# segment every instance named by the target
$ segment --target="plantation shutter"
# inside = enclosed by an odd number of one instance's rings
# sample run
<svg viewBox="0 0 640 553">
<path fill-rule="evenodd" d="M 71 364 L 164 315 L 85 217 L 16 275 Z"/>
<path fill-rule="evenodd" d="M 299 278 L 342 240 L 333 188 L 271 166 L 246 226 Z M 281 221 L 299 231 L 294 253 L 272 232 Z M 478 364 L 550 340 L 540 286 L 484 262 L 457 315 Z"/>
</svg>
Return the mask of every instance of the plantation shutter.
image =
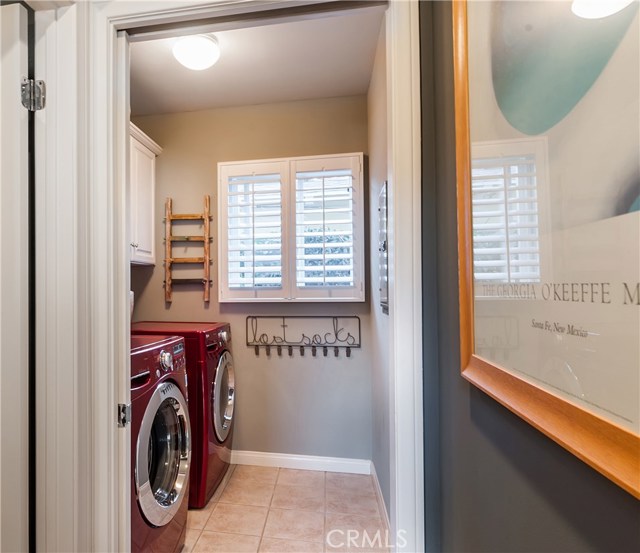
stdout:
<svg viewBox="0 0 640 553">
<path fill-rule="evenodd" d="M 219 214 L 219 276 L 220 288 L 219 297 L 221 301 L 234 298 L 246 301 L 283 297 L 286 284 L 283 267 L 287 263 L 286 247 L 284 239 L 286 193 L 288 178 L 288 165 L 279 161 L 269 162 L 251 162 L 219 164 L 219 196 L 218 200 Z"/>
<path fill-rule="evenodd" d="M 228 180 L 228 283 L 230 288 L 278 288 L 282 286 L 282 185 L 280 174 L 230 176 Z"/>
<path fill-rule="evenodd" d="M 473 145 L 472 168 L 472 206 L 474 275 L 475 281 L 508 282 L 539 282 L 541 277 L 540 226 L 540 185 L 546 171 L 544 149 L 546 143 L 534 140 L 517 140 L 512 142 L 482 143 Z"/>
<path fill-rule="evenodd" d="M 359 153 L 239 162 L 218 163 L 219 199 L 219 301 L 364 301 L 364 213 L 362 171 L 363 155 Z"/>
<path fill-rule="evenodd" d="M 296 172 L 296 283 L 298 287 L 323 286 L 354 286 L 354 223 L 353 200 L 353 176 L 350 169 Z"/>
</svg>

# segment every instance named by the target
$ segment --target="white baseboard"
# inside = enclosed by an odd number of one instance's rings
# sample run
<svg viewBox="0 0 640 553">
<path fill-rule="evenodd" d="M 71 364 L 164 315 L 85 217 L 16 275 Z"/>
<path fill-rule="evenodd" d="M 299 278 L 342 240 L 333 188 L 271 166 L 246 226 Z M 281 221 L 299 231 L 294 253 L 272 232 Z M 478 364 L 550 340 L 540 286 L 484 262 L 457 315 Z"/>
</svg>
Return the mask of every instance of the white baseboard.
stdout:
<svg viewBox="0 0 640 553">
<path fill-rule="evenodd" d="M 373 482 L 377 500 L 380 513 L 387 530 L 391 529 L 390 528 L 390 523 L 388 514 L 384 498 L 373 462 L 371 462 L 371 474 L 373 478 Z"/>
<path fill-rule="evenodd" d="M 231 454 L 231 464 L 250 465 L 308 470 L 316 470 L 330 472 L 337 472 L 359 474 L 371 474 L 371 461 L 363 459 L 338 458 L 314 456 L 274 453 L 247 451 L 240 451 L 234 450 Z"/>
</svg>

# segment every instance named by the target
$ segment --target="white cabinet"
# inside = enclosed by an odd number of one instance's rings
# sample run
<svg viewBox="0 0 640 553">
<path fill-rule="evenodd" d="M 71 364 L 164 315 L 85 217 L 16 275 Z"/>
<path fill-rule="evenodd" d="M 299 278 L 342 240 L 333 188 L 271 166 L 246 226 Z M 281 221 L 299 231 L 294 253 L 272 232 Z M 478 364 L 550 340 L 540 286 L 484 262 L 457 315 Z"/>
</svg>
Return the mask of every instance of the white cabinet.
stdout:
<svg viewBox="0 0 640 553">
<path fill-rule="evenodd" d="M 131 264 L 151 265 L 155 264 L 155 216 L 155 172 L 156 156 L 160 154 L 163 149 L 134 125 L 130 122 L 130 230 Z"/>
</svg>

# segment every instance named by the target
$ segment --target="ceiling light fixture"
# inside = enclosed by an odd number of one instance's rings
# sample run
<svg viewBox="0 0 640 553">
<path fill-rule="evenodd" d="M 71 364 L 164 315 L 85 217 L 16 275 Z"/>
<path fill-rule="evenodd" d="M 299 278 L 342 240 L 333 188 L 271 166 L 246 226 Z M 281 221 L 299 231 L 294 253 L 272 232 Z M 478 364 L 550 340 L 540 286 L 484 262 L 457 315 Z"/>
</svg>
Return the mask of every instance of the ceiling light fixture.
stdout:
<svg viewBox="0 0 640 553">
<path fill-rule="evenodd" d="M 218 60 L 220 56 L 220 48 L 216 39 L 210 35 L 193 35 L 180 38 L 174 45 L 172 51 L 175 58 L 184 66 L 193 70 L 204 70 L 214 65 Z"/>
<path fill-rule="evenodd" d="M 573 0 L 571 9 L 574 14 L 582 18 L 589 19 L 597 19 L 604 18 L 619 12 L 631 4 L 635 0 Z"/>
</svg>

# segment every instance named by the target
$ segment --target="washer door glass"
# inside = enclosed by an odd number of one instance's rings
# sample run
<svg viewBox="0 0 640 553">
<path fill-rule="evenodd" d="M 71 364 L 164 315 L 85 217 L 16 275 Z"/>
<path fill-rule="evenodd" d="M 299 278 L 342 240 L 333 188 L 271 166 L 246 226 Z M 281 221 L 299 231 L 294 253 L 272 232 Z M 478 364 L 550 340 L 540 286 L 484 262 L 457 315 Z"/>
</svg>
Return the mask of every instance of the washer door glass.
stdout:
<svg viewBox="0 0 640 553">
<path fill-rule="evenodd" d="M 144 415 L 138 440 L 135 472 L 138 500 L 142 511 L 146 519 L 155 526 L 162 526 L 170 522 L 184 499 L 190 461 L 190 423 L 188 415 L 187 403 L 178 386 L 170 382 L 159 384 L 152 395 Z"/>
<path fill-rule="evenodd" d="M 231 354 L 228 352 L 224 352 L 220 359 L 217 367 L 214 381 L 211 392 L 213 426 L 218 440 L 221 442 L 225 441 L 231 429 L 233 418 L 235 398 L 235 378 Z"/>
</svg>

